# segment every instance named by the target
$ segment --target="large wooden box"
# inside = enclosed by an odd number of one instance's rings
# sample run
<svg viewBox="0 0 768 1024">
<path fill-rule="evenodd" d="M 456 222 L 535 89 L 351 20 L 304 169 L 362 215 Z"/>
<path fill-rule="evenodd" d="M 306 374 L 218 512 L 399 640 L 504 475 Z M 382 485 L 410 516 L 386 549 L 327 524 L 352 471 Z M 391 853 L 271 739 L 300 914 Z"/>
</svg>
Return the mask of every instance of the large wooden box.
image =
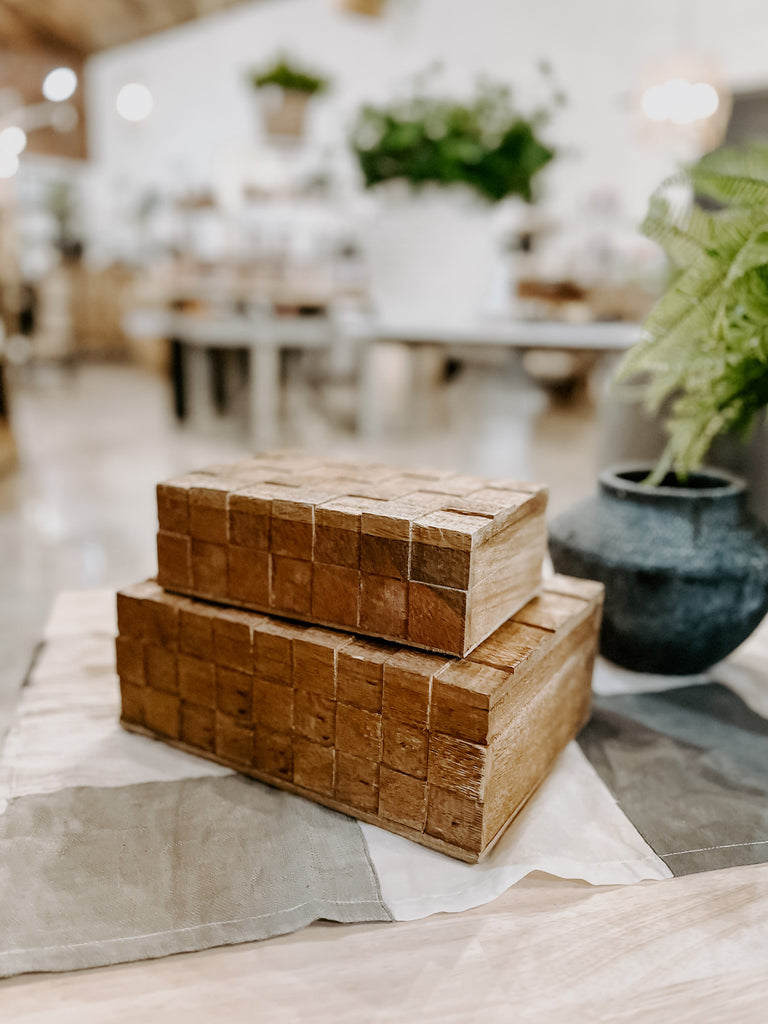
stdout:
<svg viewBox="0 0 768 1024">
<path fill-rule="evenodd" d="M 537 485 L 436 473 L 398 470 L 379 465 L 334 461 L 278 452 L 192 474 L 158 485 L 158 581 L 166 590 L 378 637 L 448 654 L 465 655 L 526 603 L 538 589 L 546 543 L 546 489 Z"/>
<path fill-rule="evenodd" d="M 602 602 L 601 584 L 555 576 L 538 595 L 465 659 L 460 660 L 176 596 L 147 581 L 118 594 L 117 666 L 122 692 L 122 723 L 127 729 L 147 734 L 472 863 L 492 846 L 541 781 L 559 752 L 588 719 L 591 681 Z"/>
</svg>

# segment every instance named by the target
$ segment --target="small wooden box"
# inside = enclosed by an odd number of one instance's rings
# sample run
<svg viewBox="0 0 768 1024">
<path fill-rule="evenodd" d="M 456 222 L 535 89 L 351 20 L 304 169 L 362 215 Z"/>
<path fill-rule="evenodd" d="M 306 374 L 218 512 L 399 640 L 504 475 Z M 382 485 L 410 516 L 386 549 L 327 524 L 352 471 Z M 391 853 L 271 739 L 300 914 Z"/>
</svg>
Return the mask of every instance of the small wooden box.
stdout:
<svg viewBox="0 0 768 1024">
<path fill-rule="evenodd" d="M 555 576 L 542 591 L 466 658 L 458 660 L 331 630 L 308 626 L 168 594 L 152 581 L 129 588 L 118 594 L 117 668 L 121 683 L 123 725 L 319 802 L 466 861 L 476 862 L 495 842 L 544 777 L 559 752 L 587 720 L 603 593 L 601 584 Z"/>
<path fill-rule="evenodd" d="M 545 515 L 547 492 L 542 486 L 511 481 L 491 481 L 454 474 L 397 470 L 380 465 L 342 462 L 277 452 L 198 472 L 158 485 L 158 582 L 170 591 L 388 639 L 428 650 L 464 656 L 531 598 L 538 588 L 546 542 Z"/>
</svg>

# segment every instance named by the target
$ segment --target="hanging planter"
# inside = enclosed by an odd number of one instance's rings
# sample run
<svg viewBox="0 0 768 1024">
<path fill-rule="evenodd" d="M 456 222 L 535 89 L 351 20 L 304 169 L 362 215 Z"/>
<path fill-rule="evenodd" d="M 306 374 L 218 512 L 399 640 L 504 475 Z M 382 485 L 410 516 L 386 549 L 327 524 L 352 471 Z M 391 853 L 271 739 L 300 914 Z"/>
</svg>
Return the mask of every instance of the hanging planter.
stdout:
<svg viewBox="0 0 768 1024">
<path fill-rule="evenodd" d="M 281 58 L 265 70 L 257 70 L 251 73 L 250 82 L 259 95 L 264 129 L 267 135 L 274 137 L 301 138 L 304 132 L 306 111 L 311 98 L 327 89 L 330 83 L 327 78 L 300 68 L 285 59 Z"/>
<path fill-rule="evenodd" d="M 304 134 L 306 110 L 309 102 L 309 94 L 295 90 L 276 89 L 265 90 L 262 99 L 262 112 L 264 129 L 267 135 L 275 137 L 285 137 L 300 138 Z"/>
</svg>

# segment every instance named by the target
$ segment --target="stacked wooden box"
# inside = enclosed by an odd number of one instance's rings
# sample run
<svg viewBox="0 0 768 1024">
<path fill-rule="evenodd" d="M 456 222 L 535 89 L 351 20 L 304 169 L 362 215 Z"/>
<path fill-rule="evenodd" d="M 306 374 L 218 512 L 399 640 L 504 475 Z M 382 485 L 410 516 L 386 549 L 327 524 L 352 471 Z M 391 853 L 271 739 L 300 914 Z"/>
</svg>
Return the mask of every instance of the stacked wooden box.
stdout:
<svg viewBox="0 0 768 1024">
<path fill-rule="evenodd" d="M 495 483 L 455 474 L 399 471 L 382 466 L 273 455 L 182 477 L 158 486 L 158 582 L 167 588 L 188 595 L 354 631 L 457 655 L 467 653 L 519 608 L 538 588 L 545 543 L 546 490 L 538 486 L 505 481 Z"/>
<path fill-rule="evenodd" d="M 587 719 L 602 598 L 601 585 L 558 577 L 541 584 L 546 492 L 538 486 L 323 460 L 287 453 L 267 455 L 185 476 L 158 486 L 158 578 L 119 593 L 117 659 L 126 728 L 144 732 L 468 861 L 475 861 L 491 846 L 545 775 L 556 755 Z"/>
</svg>

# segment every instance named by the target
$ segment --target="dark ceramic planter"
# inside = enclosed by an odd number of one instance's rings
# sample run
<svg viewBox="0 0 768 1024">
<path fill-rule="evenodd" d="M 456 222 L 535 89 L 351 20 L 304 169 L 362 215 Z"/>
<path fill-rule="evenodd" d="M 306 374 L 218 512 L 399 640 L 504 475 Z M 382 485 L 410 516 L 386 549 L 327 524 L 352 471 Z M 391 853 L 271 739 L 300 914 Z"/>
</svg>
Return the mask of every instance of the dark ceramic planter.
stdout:
<svg viewBox="0 0 768 1024">
<path fill-rule="evenodd" d="M 603 581 L 606 591 L 600 652 L 615 663 L 638 671 L 668 674 L 698 673 L 725 657 L 750 635 L 768 610 L 768 529 L 747 511 L 746 484 L 723 471 L 709 469 L 690 475 L 683 488 L 672 476 L 655 488 L 641 484 L 652 468 L 648 463 L 619 465 L 600 472 L 598 493 L 557 517 L 550 525 L 550 552 L 557 572 Z"/>
</svg>

